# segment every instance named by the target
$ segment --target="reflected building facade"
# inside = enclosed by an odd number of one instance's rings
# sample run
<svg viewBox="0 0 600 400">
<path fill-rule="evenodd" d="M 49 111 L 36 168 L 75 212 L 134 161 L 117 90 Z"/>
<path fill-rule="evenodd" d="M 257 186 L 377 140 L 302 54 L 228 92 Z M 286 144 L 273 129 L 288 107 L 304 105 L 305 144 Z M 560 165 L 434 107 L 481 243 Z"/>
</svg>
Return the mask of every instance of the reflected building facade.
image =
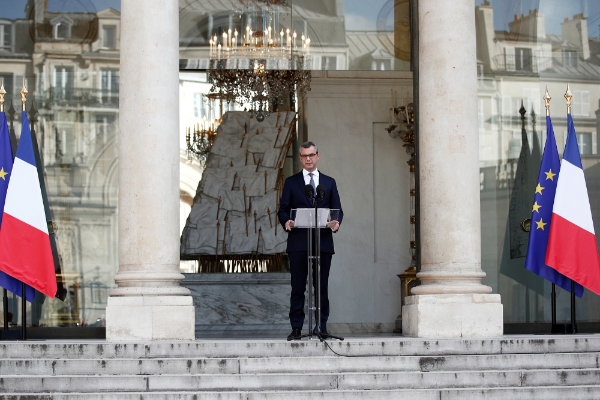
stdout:
<svg viewBox="0 0 600 400">
<path fill-rule="evenodd" d="M 547 87 L 552 97 L 551 113 L 559 154 L 563 152 L 567 133 L 565 101 L 563 97 L 569 82 L 573 97 L 572 110 L 595 223 L 600 223 L 600 210 L 597 205 L 599 161 L 597 143 L 600 90 L 600 73 L 598 39 L 588 35 L 588 19 L 583 13 L 565 17 L 560 26 L 561 34 L 547 33 L 547 16 L 537 9 L 518 15 L 503 30 L 494 25 L 494 7 L 488 0 L 475 8 L 477 32 L 477 44 L 479 95 L 478 103 L 480 142 L 482 238 L 483 269 L 488 274 L 484 281 L 502 294 L 506 323 L 549 322 L 551 318 L 550 301 L 551 284 L 523 269 L 529 235 L 520 224 L 531 215 L 531 206 L 546 135 L 545 109 L 542 98 Z M 599 297 L 588 291 L 583 299 L 577 302 L 578 317 L 585 321 L 600 321 Z M 568 293 L 558 290 L 558 320 L 569 319 L 569 306 Z"/>
<path fill-rule="evenodd" d="M 29 316 L 32 326 L 103 326 L 108 289 L 114 285 L 112 278 L 116 271 L 117 262 L 117 180 L 116 167 L 119 109 L 119 41 L 120 13 L 112 8 L 96 12 L 48 12 L 47 2 L 30 2 L 25 11 L 29 19 L 11 21 L 14 47 L 12 53 L 1 53 L 3 77 L 16 109 L 20 106 L 19 92 L 24 78 L 29 82 L 28 110 L 36 131 L 44 165 L 47 192 L 57 229 L 56 234 L 67 293 L 65 301 L 45 299 L 39 294 Z M 20 134 L 20 117 L 14 121 L 16 134 Z M 17 307 L 13 308 L 13 322 L 17 322 Z"/>
</svg>

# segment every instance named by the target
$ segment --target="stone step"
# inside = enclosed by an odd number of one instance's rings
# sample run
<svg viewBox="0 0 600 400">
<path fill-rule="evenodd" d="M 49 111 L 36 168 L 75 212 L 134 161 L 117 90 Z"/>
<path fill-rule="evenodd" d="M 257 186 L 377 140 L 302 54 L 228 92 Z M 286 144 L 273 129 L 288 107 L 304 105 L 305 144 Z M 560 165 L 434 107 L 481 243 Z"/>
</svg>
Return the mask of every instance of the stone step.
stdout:
<svg viewBox="0 0 600 400">
<path fill-rule="evenodd" d="M 215 391 L 224 392 L 233 390 L 244 391 L 301 391 L 309 389 L 318 391 L 341 390 L 354 390 L 358 391 L 371 390 L 428 389 L 448 390 L 453 389 L 475 389 L 484 390 L 493 388 L 508 387 L 516 388 L 546 386 L 597 386 L 600 381 L 600 369 L 582 369 L 532 370 L 433 372 L 370 373 L 296 374 L 253 374 L 151 375 L 105 375 L 25 376 L 5 375 L 0 378 L 0 393 L 60 393 L 66 390 L 76 392 L 140 392 L 151 391 L 178 392 Z"/>
<path fill-rule="evenodd" d="M 320 372 L 401 372 L 468 371 L 517 369 L 523 370 L 557 368 L 566 369 L 589 369 L 600 368 L 600 353 L 551 353 L 549 354 L 519 354 L 497 355 L 452 355 L 433 357 L 410 356 L 358 357 L 314 357 L 244 358 L 240 359 L 240 373 L 300 373 L 305 371 Z"/>
<path fill-rule="evenodd" d="M 562 400 L 568 399 L 587 400 L 600 400 L 600 385 L 593 386 L 516 388 L 474 389 L 424 390 L 411 390 L 327 391 L 297 391 L 293 393 L 277 391 L 266 392 L 262 391 L 252 392 L 199 392 L 193 393 L 171 392 L 152 392 L 88 393 L 65 393 L 41 394 L 35 396 L 35 400 L 112 400 L 116 399 L 123 400 L 269 400 L 291 399 L 298 400 L 441 400 L 523 400 L 527 399 Z M 31 393 L 15 393 L 8 395 L 0 395 L 0 400 L 33 400 Z"/>
<path fill-rule="evenodd" d="M 185 375 L 208 374 L 256 374 L 279 373 L 301 373 L 309 371 L 313 373 L 328 373 L 334 371 L 338 373 L 365 372 L 410 372 L 502 370 L 510 369 L 515 370 L 550 369 L 554 368 L 567 369 L 589 369 L 600 368 L 600 353 L 551 353 L 545 354 L 455 355 L 432 357 L 409 356 L 355 357 L 275 357 L 253 358 L 192 358 L 87 359 L 0 359 L 0 376 L 9 375 L 46 375 L 50 376 L 73 375 L 145 375 L 180 374 Z"/>
<path fill-rule="evenodd" d="M 443 339 L 427 340 L 401 337 L 360 339 L 351 338 L 342 342 L 336 341 L 328 341 L 331 351 L 323 342 L 307 340 L 290 342 L 283 340 L 213 340 L 169 342 L 138 342 L 108 343 L 104 341 L 71 342 L 67 341 L 37 342 L 0 342 L 0 359 L 67 358 L 71 359 L 112 358 L 215 358 L 260 357 L 267 355 L 274 357 L 316 357 L 333 355 L 332 350 L 342 355 L 357 356 L 438 356 L 463 354 L 476 355 L 499 354 L 527 354 L 600 352 L 600 335 L 550 336 L 515 336 L 487 339 Z"/>
</svg>

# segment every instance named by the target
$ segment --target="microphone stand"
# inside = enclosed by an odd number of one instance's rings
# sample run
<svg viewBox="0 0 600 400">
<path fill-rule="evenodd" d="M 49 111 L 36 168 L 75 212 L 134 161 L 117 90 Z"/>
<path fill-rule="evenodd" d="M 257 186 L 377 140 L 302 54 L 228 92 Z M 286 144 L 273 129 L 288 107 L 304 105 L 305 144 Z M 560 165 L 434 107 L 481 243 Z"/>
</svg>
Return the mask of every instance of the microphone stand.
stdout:
<svg viewBox="0 0 600 400">
<path fill-rule="evenodd" d="M 313 228 L 307 228 L 308 240 L 308 260 L 307 264 L 308 272 L 308 283 L 309 287 L 308 292 L 308 311 L 309 315 L 308 322 L 308 335 L 302 335 L 302 337 L 307 337 L 312 340 L 313 332 L 313 311 L 315 308 L 313 305 L 313 300 L 315 295 L 314 291 L 312 271 L 313 260 L 317 258 L 313 252 Z M 306 194 L 310 198 L 311 204 L 316 210 L 316 199 L 313 190 L 309 193 L 307 189 Z"/>
<path fill-rule="evenodd" d="M 315 285 L 317 294 L 316 299 L 316 324 L 314 332 L 321 342 L 329 338 L 337 339 L 343 342 L 344 338 L 328 334 L 326 338 L 321 331 L 320 325 L 321 315 L 321 299 L 320 286 L 321 282 L 320 273 L 320 258 L 321 253 L 320 242 L 320 231 L 318 215 L 317 199 L 316 196 L 314 200 L 315 216 L 315 233 L 316 239 L 315 244 L 316 250 L 314 258 L 316 265 L 316 274 Z M 324 192 L 319 192 L 318 195 L 321 204 L 323 200 Z M 312 328 L 310 325 L 310 315 L 309 317 L 309 334 L 312 339 Z M 310 275 L 310 268 L 309 273 Z"/>
</svg>

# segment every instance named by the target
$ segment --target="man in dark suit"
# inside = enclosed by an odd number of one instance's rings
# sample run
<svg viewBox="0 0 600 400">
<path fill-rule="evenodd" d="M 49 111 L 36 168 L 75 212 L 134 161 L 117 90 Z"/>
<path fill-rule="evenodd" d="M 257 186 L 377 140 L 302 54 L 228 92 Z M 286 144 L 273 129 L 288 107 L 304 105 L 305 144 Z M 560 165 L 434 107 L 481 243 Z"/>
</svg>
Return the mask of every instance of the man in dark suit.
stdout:
<svg viewBox="0 0 600 400">
<path fill-rule="evenodd" d="M 305 193 L 305 186 L 310 185 L 315 188 L 321 184 L 326 190 L 322 202 L 318 203 L 319 208 L 339 209 L 336 220 L 332 220 L 327 224 L 330 229 L 321 229 L 320 234 L 321 258 L 320 281 L 321 315 L 320 327 L 323 337 L 329 337 L 326 327 L 329 314 L 328 279 L 334 247 L 332 233 L 337 232 L 342 221 L 343 215 L 339 196 L 335 180 L 319 172 L 317 166 L 320 156 L 316 144 L 310 141 L 302 144 L 300 148 L 300 160 L 304 167 L 302 171 L 286 179 L 283 190 L 278 213 L 279 221 L 288 232 L 287 251 L 290 262 L 291 281 L 290 316 L 292 331 L 286 340 L 299 340 L 305 316 L 304 310 L 305 294 L 308 272 L 308 244 L 306 227 L 293 229 L 294 223 L 291 214 L 292 209 L 314 207 Z M 313 264 L 313 277 L 317 274 Z"/>
</svg>

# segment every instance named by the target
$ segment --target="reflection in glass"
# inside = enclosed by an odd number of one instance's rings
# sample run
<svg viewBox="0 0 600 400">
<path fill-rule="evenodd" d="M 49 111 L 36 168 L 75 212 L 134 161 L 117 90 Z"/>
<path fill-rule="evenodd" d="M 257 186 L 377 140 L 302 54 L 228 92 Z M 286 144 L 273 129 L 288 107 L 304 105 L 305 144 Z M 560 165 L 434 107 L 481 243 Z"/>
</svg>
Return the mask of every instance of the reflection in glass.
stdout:
<svg viewBox="0 0 600 400">
<path fill-rule="evenodd" d="M 207 69 L 211 52 L 218 53 L 220 43 L 223 54 L 228 46 L 239 51 L 244 43 L 255 46 L 260 42 L 264 46 L 280 47 L 291 46 L 308 52 L 305 68 L 315 70 L 410 70 L 410 9 L 408 0 L 378 0 L 367 2 L 360 0 L 326 0 L 322 1 L 298 0 L 289 3 L 291 11 L 265 17 L 258 6 L 253 12 L 245 12 L 249 7 L 240 7 L 240 3 L 266 3 L 262 1 L 231 0 L 214 3 L 197 0 L 188 2 L 180 11 L 180 49 L 181 69 Z M 255 35 L 261 31 L 267 32 L 265 41 Z M 279 62 L 277 67 L 266 67 L 285 69 L 290 67 Z M 237 68 L 245 64 L 238 60 Z M 254 28 L 259 22 L 262 28 Z M 269 26 L 273 26 L 269 35 Z"/>
<path fill-rule="evenodd" d="M 482 245 L 482 266 L 487 275 L 483 282 L 502 295 L 505 323 L 550 322 L 550 284 L 523 268 L 528 240 L 521 223 L 530 215 L 535 183 L 539 169 L 541 154 L 546 138 L 541 97 L 547 85 L 552 97 L 551 112 L 559 153 L 563 152 L 566 135 L 566 107 L 563 95 L 569 82 L 573 92 L 573 113 L 595 223 L 600 223 L 600 209 L 596 204 L 600 194 L 600 160 L 597 149 L 598 107 L 600 96 L 600 42 L 597 38 L 600 4 L 590 1 L 565 3 L 559 0 L 537 1 L 525 10 L 521 1 L 477 0 L 475 8 L 477 35 L 477 55 L 479 67 L 479 96 Z M 578 322 L 600 322 L 600 298 L 587 290 L 583 298 L 577 302 Z M 569 320 L 569 293 L 558 289 L 558 321 Z"/>
<path fill-rule="evenodd" d="M 78 327 L 103 326 L 108 289 L 114 286 L 113 277 L 117 269 L 117 138 L 119 114 L 119 40 L 120 12 L 111 8 L 96 10 L 91 1 L 51 2 L 29 2 L 22 14 L 14 19 L 0 21 L 0 76 L 7 90 L 7 107 L 20 105 L 18 92 L 25 77 L 30 83 L 27 110 L 38 109 L 30 117 L 36 132 L 44 167 L 46 188 L 56 227 L 56 236 L 63 273 L 61 277 L 66 290 L 65 300 L 51 299 L 39 294 L 28 308 L 27 323 L 33 326 L 52 327 Z M 9 309 L 14 324 L 20 323 L 20 299 L 10 296 Z M 21 131 L 20 119 L 17 114 L 11 122 L 18 137 Z"/>
</svg>

